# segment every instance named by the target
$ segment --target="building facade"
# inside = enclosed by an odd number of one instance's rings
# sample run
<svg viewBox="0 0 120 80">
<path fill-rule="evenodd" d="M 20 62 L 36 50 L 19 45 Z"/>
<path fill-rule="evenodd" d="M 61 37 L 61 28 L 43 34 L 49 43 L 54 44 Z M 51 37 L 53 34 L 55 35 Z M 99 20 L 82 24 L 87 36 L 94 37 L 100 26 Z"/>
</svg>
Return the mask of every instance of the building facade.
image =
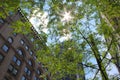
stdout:
<svg viewBox="0 0 120 80">
<path fill-rule="evenodd" d="M 33 45 L 34 39 L 35 38 L 29 38 L 28 35 L 20 34 L 13 32 L 13 29 L 10 27 L 11 23 L 18 20 L 22 17 L 24 16 L 22 14 L 19 9 L 16 14 L 15 12 L 14 15 L 10 15 L 4 19 L 0 18 L 0 80 L 43 80 L 43 78 L 40 77 L 41 74 L 45 72 L 44 71 L 42 67 L 42 64 L 41 64 L 37 62 L 36 63 L 36 58 L 35 49 Z M 35 34 L 35 32 L 32 28 L 33 32 L 33 37 Z M 45 79 L 48 80 L 49 80 L 49 79 L 48 75 Z M 36 46 L 38 46 L 37 43 Z"/>
</svg>

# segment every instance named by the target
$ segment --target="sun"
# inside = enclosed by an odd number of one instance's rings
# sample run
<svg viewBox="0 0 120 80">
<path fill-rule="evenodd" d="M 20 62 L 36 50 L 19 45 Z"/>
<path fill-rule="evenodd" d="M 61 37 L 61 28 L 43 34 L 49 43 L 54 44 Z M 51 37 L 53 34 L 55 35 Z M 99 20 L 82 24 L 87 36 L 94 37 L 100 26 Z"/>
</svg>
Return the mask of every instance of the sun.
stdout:
<svg viewBox="0 0 120 80">
<path fill-rule="evenodd" d="M 71 16 L 71 12 L 69 11 L 70 12 L 66 11 L 62 14 L 62 18 L 61 21 L 63 22 L 67 22 L 72 21 L 70 20 L 74 17 Z"/>
</svg>

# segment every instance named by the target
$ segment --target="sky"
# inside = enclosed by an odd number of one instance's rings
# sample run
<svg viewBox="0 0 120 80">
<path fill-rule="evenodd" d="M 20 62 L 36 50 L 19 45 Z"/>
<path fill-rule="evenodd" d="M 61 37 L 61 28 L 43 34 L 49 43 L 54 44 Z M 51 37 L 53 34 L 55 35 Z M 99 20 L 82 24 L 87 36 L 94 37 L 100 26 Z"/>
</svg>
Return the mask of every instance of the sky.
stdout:
<svg viewBox="0 0 120 80">
<path fill-rule="evenodd" d="M 42 26 L 41 30 L 47 34 L 48 34 L 48 30 L 47 26 L 49 21 L 48 12 L 45 11 L 49 9 L 49 5 L 48 7 L 47 2 L 44 7 L 44 10 L 46 10 L 42 13 L 40 12 L 34 15 L 32 15 L 34 16 L 29 19 L 30 21 L 38 32 L 39 32 L 39 25 L 43 25 Z M 108 71 L 106 72 L 110 75 L 112 75 L 117 74 L 118 76 L 118 71 L 114 64 L 110 63 L 110 64 L 107 68 Z M 70 11 L 66 12 L 65 12 L 62 14 L 60 14 L 64 16 L 63 17 L 61 20 L 61 21 L 65 22 L 63 21 L 68 21 L 73 18 L 74 18 L 74 16 L 70 16 Z M 70 39 L 72 38 L 71 33 L 68 34 L 59 38 L 60 42 L 64 42 L 62 41 Z M 93 77 L 93 73 L 90 73 L 86 75 L 86 78 L 92 78 Z M 96 60 L 95 59 L 92 59 L 89 61 L 93 63 L 96 64 Z M 93 32 L 95 31 L 95 28 L 92 26 L 90 26 Z M 48 42 L 52 42 L 55 40 L 52 40 L 49 38 L 48 37 Z M 90 23 L 95 24 L 95 20 L 91 20 L 93 21 L 90 21 Z M 40 9 L 36 9 L 35 11 L 34 9 L 34 13 L 38 12 L 36 11 Z M 112 57 L 108 54 L 107 57 L 110 58 Z M 85 22 L 87 20 L 84 19 L 81 21 Z M 63 33 L 65 31 L 63 28 Z M 38 16 L 39 18 L 40 19 L 37 18 Z M 80 2 L 79 5 L 81 4 Z M 109 69 L 111 70 L 108 70 Z"/>
<path fill-rule="evenodd" d="M 46 11 L 42 13 L 40 12 L 34 15 L 35 14 L 31 15 L 34 16 L 29 19 L 30 21 L 38 32 L 39 34 L 40 31 L 39 30 L 41 30 L 47 34 L 48 34 L 49 31 L 48 30 L 47 26 L 49 21 L 48 12 L 46 12 Z M 70 21 L 73 17 L 70 15 L 70 12 L 66 12 L 66 11 L 60 15 L 62 15 L 61 21 L 64 22 L 62 23 Z M 59 40 L 60 42 L 64 42 L 62 41 L 67 40 L 71 38 L 71 33 L 67 34 L 65 34 L 65 35 L 60 37 Z M 35 13 L 40 10 L 38 9 L 37 9 L 33 11 L 35 12 L 33 13 Z M 51 42 L 50 39 L 51 38 L 48 38 L 48 42 Z M 64 32 L 67 30 L 63 29 L 63 33 Z M 48 8 L 47 9 L 50 7 L 46 6 L 46 5 L 44 6 Z M 38 28 L 40 28 L 40 24 L 41 26 L 42 24 L 41 29 Z M 46 9 L 45 9 L 45 10 L 46 10 Z"/>
</svg>

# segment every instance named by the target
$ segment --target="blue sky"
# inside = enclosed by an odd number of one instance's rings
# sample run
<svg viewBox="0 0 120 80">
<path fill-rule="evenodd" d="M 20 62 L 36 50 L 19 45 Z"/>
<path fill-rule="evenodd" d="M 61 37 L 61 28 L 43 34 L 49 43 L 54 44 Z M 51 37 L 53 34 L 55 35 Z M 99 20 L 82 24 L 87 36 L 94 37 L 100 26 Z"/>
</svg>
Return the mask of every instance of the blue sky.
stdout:
<svg viewBox="0 0 120 80">
<path fill-rule="evenodd" d="M 50 7 L 49 6 L 48 4 L 47 6 L 47 2 L 44 7 L 44 12 L 43 13 L 39 12 L 38 15 L 32 15 L 35 16 L 31 18 L 30 21 L 39 33 L 39 29 L 38 29 L 40 24 L 42 24 L 43 25 L 42 30 L 46 33 L 48 33 L 48 30 L 47 25 L 49 21 L 49 19 L 47 9 L 48 11 Z M 109 75 L 119 74 L 118 73 L 118 71 L 114 64 L 110 63 L 110 65 L 106 68 L 109 69 L 110 68 L 112 70 L 107 71 Z M 96 26 L 95 28 L 96 24 L 95 26 L 95 20 L 92 20 L 88 22 L 92 24 L 92 25 L 88 27 L 90 28 L 92 32 L 96 32 Z M 71 34 L 66 35 L 68 36 L 64 36 L 59 39 L 61 42 L 70 38 L 72 38 Z M 93 73 L 97 72 L 95 71 L 91 72 L 93 71 L 89 72 L 90 73 L 86 75 L 86 78 L 92 78 L 93 77 Z M 94 64 L 97 64 L 95 58 L 92 58 L 88 61 L 91 62 Z M 54 42 L 54 39 L 51 39 L 49 36 L 48 41 L 49 42 L 51 43 Z M 87 22 L 86 21 L 86 18 L 85 17 L 84 19 L 80 21 L 83 23 Z M 106 56 L 109 58 L 111 58 L 111 56 L 109 55 Z M 40 17 L 40 19 L 37 19 L 36 16 Z M 87 30 L 87 28 L 85 27 L 82 28 Z M 87 71 L 89 69 L 85 69 L 87 73 Z M 103 36 L 101 36 L 103 39 L 104 40 Z M 62 1 L 64 2 L 67 0 Z M 79 5 L 82 3 L 77 4 Z M 83 26 L 85 25 L 84 23 Z M 100 75 L 99 73 L 98 76 Z"/>
</svg>

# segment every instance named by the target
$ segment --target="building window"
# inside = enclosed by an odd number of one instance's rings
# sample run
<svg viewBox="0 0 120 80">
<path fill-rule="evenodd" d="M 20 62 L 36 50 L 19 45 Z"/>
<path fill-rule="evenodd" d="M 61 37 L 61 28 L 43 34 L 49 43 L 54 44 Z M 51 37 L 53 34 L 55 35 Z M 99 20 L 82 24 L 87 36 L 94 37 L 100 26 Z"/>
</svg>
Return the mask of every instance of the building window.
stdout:
<svg viewBox="0 0 120 80">
<path fill-rule="evenodd" d="M 10 80 L 6 77 L 5 76 L 3 80 Z"/>
<path fill-rule="evenodd" d="M 21 39 L 20 42 L 23 46 L 24 42 L 25 44 L 24 40 Z"/>
<path fill-rule="evenodd" d="M 34 38 L 31 38 L 30 41 L 33 42 L 34 42 Z"/>
<path fill-rule="evenodd" d="M 39 70 L 37 70 L 37 74 L 40 75 L 41 75 L 41 71 Z"/>
<path fill-rule="evenodd" d="M 8 68 L 8 70 L 11 74 L 16 75 L 17 75 L 18 71 L 14 66 L 10 64 Z"/>
<path fill-rule="evenodd" d="M 28 69 L 29 68 L 25 67 L 24 72 L 27 73 Z"/>
<path fill-rule="evenodd" d="M 13 43 L 13 38 L 11 37 L 9 37 L 8 40 L 9 43 Z"/>
<path fill-rule="evenodd" d="M 29 59 L 28 63 L 31 67 L 32 65 L 32 61 L 30 60 Z"/>
<path fill-rule="evenodd" d="M 14 68 L 12 72 L 15 76 L 16 75 L 18 71 L 16 71 L 18 70 Z"/>
<path fill-rule="evenodd" d="M 49 79 L 45 77 L 44 80 L 48 80 Z"/>
<path fill-rule="evenodd" d="M 20 66 L 21 65 L 21 61 L 15 56 L 14 55 L 13 60 L 16 64 L 16 65 Z"/>
<path fill-rule="evenodd" d="M 4 21 L 1 17 L 0 19 L 0 24 L 3 24 L 4 22 Z"/>
<path fill-rule="evenodd" d="M 21 80 L 27 80 L 25 76 L 23 76 L 22 75 Z"/>
<path fill-rule="evenodd" d="M 34 80 L 41 80 L 37 77 L 34 77 Z"/>
<path fill-rule="evenodd" d="M 30 76 L 31 75 L 31 71 L 29 70 L 27 74 Z"/>
<path fill-rule="evenodd" d="M 34 56 L 35 61 L 37 57 L 34 55 Z"/>
<path fill-rule="evenodd" d="M 29 54 L 32 55 L 33 53 L 34 52 L 30 50 Z"/>
<path fill-rule="evenodd" d="M 8 52 L 9 48 L 8 46 L 4 44 L 2 47 L 2 49 L 4 52 Z"/>
<path fill-rule="evenodd" d="M 13 11 L 9 11 L 8 14 L 11 16 L 14 14 Z"/>
<path fill-rule="evenodd" d="M 18 54 L 21 56 L 23 56 L 23 51 L 21 49 L 17 49 Z"/>
<path fill-rule="evenodd" d="M 0 62 L 2 62 L 4 58 L 4 57 L 1 53 L 0 55 Z"/>
<path fill-rule="evenodd" d="M 34 77 L 34 80 L 37 80 L 37 77 Z"/>
<path fill-rule="evenodd" d="M 39 45 L 37 44 L 35 44 L 36 49 L 40 48 L 39 47 Z"/>
<path fill-rule="evenodd" d="M 25 67 L 24 71 L 29 77 L 31 75 L 31 71 L 26 67 Z"/>
<path fill-rule="evenodd" d="M 30 48 L 26 45 L 25 48 L 27 50 Z"/>
<path fill-rule="evenodd" d="M 16 38 L 17 35 L 18 34 L 14 32 L 13 34 Z"/>
</svg>

